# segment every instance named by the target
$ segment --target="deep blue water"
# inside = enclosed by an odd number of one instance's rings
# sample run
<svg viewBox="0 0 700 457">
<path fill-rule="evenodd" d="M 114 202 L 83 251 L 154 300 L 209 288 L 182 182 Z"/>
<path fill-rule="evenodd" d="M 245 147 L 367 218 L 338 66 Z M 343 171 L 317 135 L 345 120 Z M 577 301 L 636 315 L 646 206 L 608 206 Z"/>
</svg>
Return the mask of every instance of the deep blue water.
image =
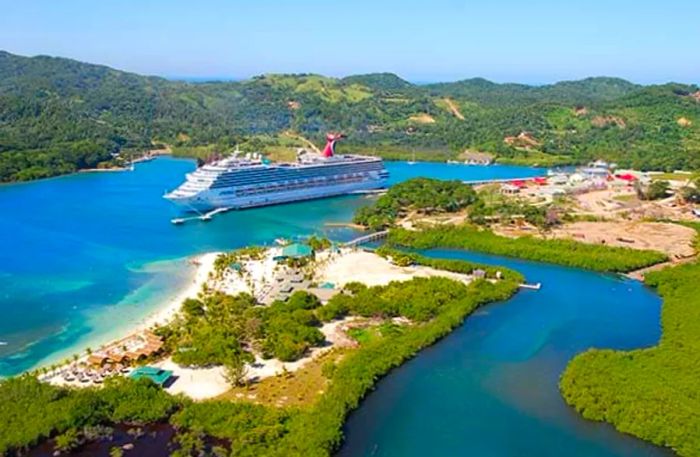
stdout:
<svg viewBox="0 0 700 457">
<path fill-rule="evenodd" d="M 457 258 L 510 267 L 523 273 L 529 282 L 543 282 L 540 291 L 522 290 L 507 302 L 487 305 L 468 318 L 463 326 L 383 379 L 346 423 L 346 441 L 338 457 L 363 456 L 606 456 L 657 456 L 671 453 L 617 432 L 609 425 L 585 421 L 563 402 L 557 387 L 559 375 L 574 355 L 590 347 L 629 349 L 654 345 L 660 336 L 660 298 L 640 283 L 614 276 L 544 264 L 451 250 L 431 250 L 423 253 L 436 257 Z"/>
<path fill-rule="evenodd" d="M 161 197 L 165 190 L 177 186 L 194 166 L 194 161 L 162 158 L 151 162 L 139 164 L 134 172 L 85 173 L 35 182 L 0 186 L 0 343 L 0 376 L 11 375 L 58 358 L 68 356 L 87 345 L 94 346 L 119 334 L 125 328 L 142 319 L 187 284 L 192 272 L 184 259 L 192 254 L 271 242 L 278 237 L 304 236 L 321 232 L 335 239 L 346 239 L 354 234 L 348 229 L 323 227 L 326 222 L 348 222 L 356 207 L 367 203 L 367 197 L 343 197 L 227 213 L 208 223 L 196 222 L 174 227 L 169 220 L 179 212 Z M 542 170 L 520 167 L 495 166 L 485 167 L 424 163 L 411 165 L 401 162 L 388 162 L 392 183 L 418 176 L 470 180 L 487 178 L 518 177 L 541 174 Z"/>
</svg>

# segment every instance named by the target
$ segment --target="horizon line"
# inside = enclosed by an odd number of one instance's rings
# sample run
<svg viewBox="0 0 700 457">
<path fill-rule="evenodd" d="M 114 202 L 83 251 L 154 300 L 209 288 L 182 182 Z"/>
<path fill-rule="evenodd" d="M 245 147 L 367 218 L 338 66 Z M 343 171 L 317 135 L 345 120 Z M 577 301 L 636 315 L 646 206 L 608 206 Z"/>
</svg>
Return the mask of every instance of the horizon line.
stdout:
<svg viewBox="0 0 700 457">
<path fill-rule="evenodd" d="M 668 80 L 644 83 L 616 75 L 593 75 L 578 77 L 557 79 L 553 78 L 546 82 L 520 82 L 512 80 L 499 80 L 481 76 L 471 76 L 441 79 L 437 77 L 433 79 L 424 78 L 408 79 L 402 76 L 398 72 L 387 70 L 381 70 L 369 72 L 364 71 L 341 75 L 327 75 L 322 73 L 301 71 L 297 72 L 278 72 L 270 71 L 243 76 L 215 75 L 202 76 L 149 73 L 119 68 L 108 63 L 97 63 L 59 55 L 42 54 L 30 55 L 17 54 L 1 48 L 0 52 L 4 52 L 13 56 L 31 59 L 44 57 L 45 58 L 65 59 L 84 64 L 106 67 L 113 70 L 145 77 L 153 77 L 160 78 L 175 82 L 197 83 L 240 82 L 271 75 L 284 75 L 293 76 L 312 75 L 335 79 L 343 79 L 348 77 L 357 76 L 383 74 L 391 74 L 413 85 L 420 86 L 435 84 L 446 84 L 479 79 L 499 85 L 517 85 L 539 87 L 568 82 L 577 82 L 592 79 L 618 79 L 639 86 L 651 86 L 673 84 L 700 86 L 700 79 L 693 81 Z"/>
</svg>

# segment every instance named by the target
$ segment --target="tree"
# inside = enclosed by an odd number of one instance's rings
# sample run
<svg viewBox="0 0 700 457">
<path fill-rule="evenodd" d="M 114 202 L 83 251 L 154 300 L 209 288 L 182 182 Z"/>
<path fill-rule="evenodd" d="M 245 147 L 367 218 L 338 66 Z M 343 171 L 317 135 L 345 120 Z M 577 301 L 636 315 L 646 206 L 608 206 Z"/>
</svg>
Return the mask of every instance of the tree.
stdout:
<svg viewBox="0 0 700 457">
<path fill-rule="evenodd" d="M 680 189 L 680 195 L 684 201 L 690 203 L 700 203 L 700 188 L 696 186 L 686 186 Z"/>
<path fill-rule="evenodd" d="M 640 199 L 649 200 L 656 200 L 665 198 L 668 196 L 668 192 L 670 188 L 669 181 L 659 180 L 658 181 L 654 181 L 646 187 L 646 188 L 640 185 L 637 186 L 637 192 Z"/>
<path fill-rule="evenodd" d="M 247 381 L 248 368 L 245 360 L 241 357 L 233 354 L 224 365 L 224 377 L 228 383 L 235 387 L 246 385 Z"/>
<path fill-rule="evenodd" d="M 80 440 L 78 432 L 75 428 L 71 428 L 62 434 L 57 436 L 55 440 L 55 447 L 57 451 L 63 452 L 67 452 L 76 448 L 80 445 Z"/>
<path fill-rule="evenodd" d="M 198 457 L 203 455 L 204 453 L 205 446 L 202 432 L 197 430 L 193 430 L 191 431 L 186 431 L 178 432 L 174 440 L 178 447 L 171 455 L 174 457 Z"/>
</svg>

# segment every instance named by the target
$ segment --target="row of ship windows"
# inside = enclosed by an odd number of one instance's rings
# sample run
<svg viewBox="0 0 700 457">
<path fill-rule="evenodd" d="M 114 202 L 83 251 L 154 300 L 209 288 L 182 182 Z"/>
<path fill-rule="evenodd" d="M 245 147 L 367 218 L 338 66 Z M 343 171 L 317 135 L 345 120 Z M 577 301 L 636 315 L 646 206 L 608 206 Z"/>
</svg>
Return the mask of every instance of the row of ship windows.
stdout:
<svg viewBox="0 0 700 457">
<path fill-rule="evenodd" d="M 329 186 L 341 184 L 346 184 L 365 181 L 366 179 L 359 177 L 349 177 L 347 178 L 339 179 L 332 182 L 327 182 L 320 185 L 309 181 L 299 183 L 287 184 L 273 184 L 268 186 L 234 191 L 227 191 L 221 192 L 221 195 L 229 195 L 244 196 L 271 193 L 289 190 L 295 190 L 307 188 Z"/>
<path fill-rule="evenodd" d="M 238 170 L 232 171 L 239 173 L 263 173 L 286 172 L 306 172 L 317 173 L 327 171 L 338 171 L 350 168 L 365 168 L 370 169 L 381 168 L 384 166 L 379 161 L 374 163 L 353 163 L 330 166 L 306 167 L 293 168 L 277 167 L 261 168 Z"/>
<path fill-rule="evenodd" d="M 213 185 L 210 187 L 215 188 L 238 186 L 252 185 L 270 182 L 294 182 L 298 181 L 311 182 L 321 182 L 329 180 L 335 180 L 350 177 L 367 177 L 368 174 L 359 172 L 350 174 L 323 176 L 318 176 L 305 178 L 297 176 L 287 178 L 281 177 L 277 177 L 273 181 L 269 177 L 260 179 L 223 178 L 219 180 Z"/>
<path fill-rule="evenodd" d="M 355 166 L 353 167 L 338 167 L 328 170 L 310 170 L 306 169 L 302 170 L 284 170 L 245 172 L 223 174 L 219 176 L 219 179 L 229 177 L 251 178 L 258 177 L 265 177 L 269 179 L 279 179 L 286 176 L 301 177 L 312 176 L 345 174 L 355 172 L 381 171 L 383 167 L 373 167 Z"/>
</svg>

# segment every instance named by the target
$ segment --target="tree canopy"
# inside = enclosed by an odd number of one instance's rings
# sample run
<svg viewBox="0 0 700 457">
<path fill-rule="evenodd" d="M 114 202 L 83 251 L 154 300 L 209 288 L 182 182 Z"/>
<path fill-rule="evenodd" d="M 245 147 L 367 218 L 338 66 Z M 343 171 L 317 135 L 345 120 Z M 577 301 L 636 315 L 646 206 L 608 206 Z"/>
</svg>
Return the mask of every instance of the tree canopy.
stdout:
<svg viewBox="0 0 700 457">
<path fill-rule="evenodd" d="M 370 74 L 337 79 L 310 74 L 262 76 L 239 82 L 186 83 L 122 72 L 107 67 L 45 56 L 27 58 L 0 51 L 0 181 L 26 180 L 71 172 L 105 163 L 115 152 L 147 149 L 165 143 L 184 154 L 222 154 L 238 143 L 258 148 L 289 146 L 292 131 L 321 144 L 327 131 L 344 131 L 349 137 L 343 151 L 375 153 L 392 159 L 416 156 L 423 160 L 457 158 L 465 149 L 490 152 L 503 162 L 532 164 L 579 163 L 600 157 L 627 167 L 664 170 L 700 168 L 700 110 L 696 86 L 675 83 L 645 87 L 614 78 L 593 78 L 542 86 L 498 84 L 481 79 L 426 85 L 413 85 L 392 74 Z"/>
</svg>

